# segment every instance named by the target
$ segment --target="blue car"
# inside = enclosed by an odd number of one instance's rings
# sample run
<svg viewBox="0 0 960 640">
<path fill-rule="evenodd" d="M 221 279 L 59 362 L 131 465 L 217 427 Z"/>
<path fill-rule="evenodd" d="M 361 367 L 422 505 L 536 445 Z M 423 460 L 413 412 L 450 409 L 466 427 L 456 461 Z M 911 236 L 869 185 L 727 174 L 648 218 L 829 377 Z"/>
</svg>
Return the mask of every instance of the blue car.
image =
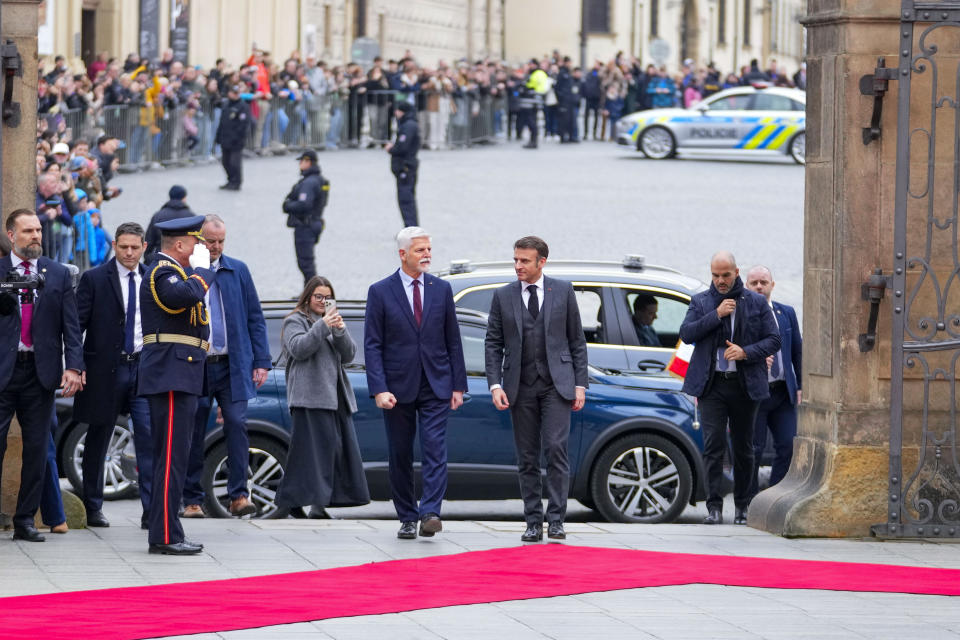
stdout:
<svg viewBox="0 0 960 640">
<path fill-rule="evenodd" d="M 571 415 L 570 453 L 571 473 L 570 497 L 594 509 L 610 521 L 655 523 L 675 520 L 687 505 L 703 499 L 702 437 L 692 400 L 680 391 L 681 381 L 664 374 L 629 373 L 591 367 L 585 409 Z M 448 499 L 511 499 L 520 497 L 510 413 L 495 410 L 484 374 L 484 346 L 486 315 L 463 308 L 458 313 L 470 388 L 461 409 L 450 414 L 448 425 Z M 286 517 L 287 511 L 277 507 L 273 501 L 283 473 L 291 426 L 285 391 L 285 371 L 275 368 L 248 407 L 250 499 L 259 507 L 257 517 Z M 391 498 L 387 472 L 387 441 L 381 412 L 369 396 L 361 348 L 356 361 L 346 366 L 360 409 L 354 419 L 372 498 L 379 501 Z M 208 514 L 227 517 L 229 500 L 226 490 L 226 444 L 214 410 L 206 439 L 206 465 L 203 478 Z M 279 356 L 281 320 L 291 311 L 292 302 L 263 302 L 273 356 Z M 339 301 L 337 305 L 355 342 L 363 344 L 364 303 Z M 132 444 L 127 444 L 124 457 L 128 462 L 125 476 L 134 478 Z"/>
</svg>

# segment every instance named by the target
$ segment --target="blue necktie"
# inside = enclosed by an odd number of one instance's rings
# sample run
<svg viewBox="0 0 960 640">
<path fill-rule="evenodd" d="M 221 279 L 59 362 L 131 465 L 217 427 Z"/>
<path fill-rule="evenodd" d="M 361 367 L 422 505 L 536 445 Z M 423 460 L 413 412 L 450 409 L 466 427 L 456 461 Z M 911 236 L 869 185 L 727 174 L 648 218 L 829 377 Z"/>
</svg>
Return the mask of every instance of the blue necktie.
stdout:
<svg viewBox="0 0 960 640">
<path fill-rule="evenodd" d="M 214 350 L 222 350 L 225 346 L 225 336 L 223 320 L 223 311 L 218 286 L 214 282 L 209 289 L 210 310 L 211 318 L 212 346 Z"/>
<path fill-rule="evenodd" d="M 136 314 L 136 297 L 135 274 L 131 271 L 128 275 L 128 297 L 125 324 L 125 333 L 124 350 L 126 354 L 134 354 L 135 345 L 134 341 Z"/>
<path fill-rule="evenodd" d="M 770 370 L 771 378 L 776 381 L 780 376 L 781 371 L 780 358 L 780 351 L 774 354 L 774 358 Z"/>
</svg>

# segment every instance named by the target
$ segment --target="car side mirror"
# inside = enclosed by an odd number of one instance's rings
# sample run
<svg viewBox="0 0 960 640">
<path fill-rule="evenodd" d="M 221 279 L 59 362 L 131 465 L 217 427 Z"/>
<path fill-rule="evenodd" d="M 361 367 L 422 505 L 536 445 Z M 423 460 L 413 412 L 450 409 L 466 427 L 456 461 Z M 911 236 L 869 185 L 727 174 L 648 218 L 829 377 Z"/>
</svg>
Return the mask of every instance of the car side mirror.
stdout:
<svg viewBox="0 0 960 640">
<path fill-rule="evenodd" d="M 703 104 L 700 104 L 696 106 L 697 110 L 702 114 L 700 115 L 705 115 L 708 110 L 708 106 Z"/>
</svg>

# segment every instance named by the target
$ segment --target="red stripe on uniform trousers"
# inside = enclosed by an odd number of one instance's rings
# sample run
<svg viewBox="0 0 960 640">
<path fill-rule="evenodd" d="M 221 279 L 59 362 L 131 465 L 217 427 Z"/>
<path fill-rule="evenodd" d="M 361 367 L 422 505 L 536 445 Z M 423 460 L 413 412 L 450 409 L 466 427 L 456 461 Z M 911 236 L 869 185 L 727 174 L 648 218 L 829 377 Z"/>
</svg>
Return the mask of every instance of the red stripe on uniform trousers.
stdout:
<svg viewBox="0 0 960 640">
<path fill-rule="evenodd" d="M 174 395 L 173 391 L 168 391 L 168 417 L 165 468 L 164 495 L 164 544 L 170 544 L 169 523 L 169 487 L 171 463 L 172 435 L 173 430 L 174 408 Z"/>
</svg>

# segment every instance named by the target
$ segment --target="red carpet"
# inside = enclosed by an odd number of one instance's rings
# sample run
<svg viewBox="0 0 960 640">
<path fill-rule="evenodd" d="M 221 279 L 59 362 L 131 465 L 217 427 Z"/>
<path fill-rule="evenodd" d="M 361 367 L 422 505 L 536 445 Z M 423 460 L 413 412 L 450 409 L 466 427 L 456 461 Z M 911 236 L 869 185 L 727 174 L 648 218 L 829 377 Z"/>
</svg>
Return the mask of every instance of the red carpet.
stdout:
<svg viewBox="0 0 960 640">
<path fill-rule="evenodd" d="M 420 609 L 646 587 L 697 583 L 753 587 L 960 595 L 960 570 L 885 565 L 668 553 L 558 545 L 537 545 L 314 571 L 226 580 L 0 598 L 0 638 L 25 638 L 29 637 L 123 639 L 212 632 L 281 624 L 340 617 L 392 613 Z M 237 614 L 242 614 L 241 622 L 232 621 Z"/>
</svg>

